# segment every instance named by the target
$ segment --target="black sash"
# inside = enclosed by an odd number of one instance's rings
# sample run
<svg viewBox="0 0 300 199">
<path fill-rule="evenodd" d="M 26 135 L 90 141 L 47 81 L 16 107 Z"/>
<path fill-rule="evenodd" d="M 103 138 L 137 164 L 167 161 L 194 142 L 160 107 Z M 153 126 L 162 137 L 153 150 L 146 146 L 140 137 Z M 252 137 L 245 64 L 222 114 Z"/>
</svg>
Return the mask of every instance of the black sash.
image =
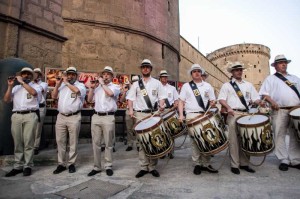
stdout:
<svg viewBox="0 0 300 199">
<path fill-rule="evenodd" d="M 235 91 L 237 95 L 240 99 L 241 103 L 245 106 L 248 111 L 249 109 L 247 105 L 246 101 L 243 95 L 243 94 L 236 83 L 231 81 L 229 83 L 231 84 Z"/>
<path fill-rule="evenodd" d="M 201 96 L 200 92 L 197 87 L 195 83 L 192 81 L 190 82 L 189 83 L 191 88 L 193 92 L 197 102 L 198 102 L 198 105 L 205 111 L 208 109 L 209 105 L 209 104 L 208 102 L 206 107 L 205 108 L 204 103 Z"/>
<path fill-rule="evenodd" d="M 286 83 L 286 85 L 290 87 L 297 95 L 300 100 L 300 96 L 299 92 L 295 86 L 286 78 L 281 74 L 276 72 L 274 75 Z"/>
<path fill-rule="evenodd" d="M 170 108 L 171 106 L 167 98 L 165 99 L 164 99 L 166 106 L 165 108 Z"/>
<path fill-rule="evenodd" d="M 148 95 L 147 90 L 146 90 L 142 80 L 141 78 L 138 82 L 140 90 L 149 109 L 153 110 L 152 104 Z"/>
</svg>

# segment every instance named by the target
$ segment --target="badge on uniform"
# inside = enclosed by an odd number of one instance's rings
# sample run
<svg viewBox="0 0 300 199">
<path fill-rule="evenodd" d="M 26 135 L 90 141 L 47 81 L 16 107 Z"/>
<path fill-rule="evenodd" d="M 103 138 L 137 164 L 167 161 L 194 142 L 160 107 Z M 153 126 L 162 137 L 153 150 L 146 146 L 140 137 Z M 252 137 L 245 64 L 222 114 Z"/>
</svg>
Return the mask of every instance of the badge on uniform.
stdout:
<svg viewBox="0 0 300 199">
<path fill-rule="evenodd" d="M 157 91 L 156 90 L 152 90 L 152 95 L 155 96 L 157 95 Z"/>
<path fill-rule="evenodd" d="M 172 94 L 170 93 L 168 93 L 168 98 L 171 98 L 172 96 Z"/>
<path fill-rule="evenodd" d="M 246 92 L 246 98 L 249 99 L 250 99 L 250 92 Z"/>
<path fill-rule="evenodd" d="M 147 96 L 147 92 L 146 89 L 142 89 L 141 92 L 144 98 L 144 96 Z"/>
<path fill-rule="evenodd" d="M 206 90 L 204 96 L 207 98 L 209 98 L 209 92 L 207 91 Z"/>
<path fill-rule="evenodd" d="M 200 94 L 199 90 L 198 89 L 194 89 L 196 90 L 193 90 L 193 92 L 195 96 L 199 96 Z"/>
<path fill-rule="evenodd" d="M 27 94 L 27 99 L 31 99 L 32 97 L 32 95 L 28 93 Z"/>
<path fill-rule="evenodd" d="M 76 93 L 72 93 L 71 96 L 71 98 L 76 98 Z"/>
</svg>

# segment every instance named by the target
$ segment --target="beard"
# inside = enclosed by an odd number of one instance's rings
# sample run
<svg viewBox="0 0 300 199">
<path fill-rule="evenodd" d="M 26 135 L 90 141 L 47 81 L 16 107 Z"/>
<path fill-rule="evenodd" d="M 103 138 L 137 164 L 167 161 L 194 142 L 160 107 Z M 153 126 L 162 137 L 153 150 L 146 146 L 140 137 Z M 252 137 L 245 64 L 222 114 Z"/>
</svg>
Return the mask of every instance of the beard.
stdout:
<svg viewBox="0 0 300 199">
<path fill-rule="evenodd" d="M 72 86 L 76 81 L 76 79 L 72 79 L 68 80 L 68 81 Z"/>
<path fill-rule="evenodd" d="M 150 73 L 146 73 L 148 74 L 142 74 L 144 78 L 145 77 L 150 77 Z"/>
</svg>

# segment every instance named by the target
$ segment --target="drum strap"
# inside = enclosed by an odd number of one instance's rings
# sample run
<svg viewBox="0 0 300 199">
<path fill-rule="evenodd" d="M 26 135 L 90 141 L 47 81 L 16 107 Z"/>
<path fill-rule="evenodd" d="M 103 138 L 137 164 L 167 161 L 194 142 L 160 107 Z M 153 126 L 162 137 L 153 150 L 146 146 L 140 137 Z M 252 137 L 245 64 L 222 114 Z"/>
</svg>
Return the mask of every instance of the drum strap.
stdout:
<svg viewBox="0 0 300 199">
<path fill-rule="evenodd" d="M 166 98 L 164 99 L 166 106 L 165 108 L 170 108 L 171 106 L 168 99 Z"/>
<path fill-rule="evenodd" d="M 149 109 L 153 110 L 152 104 L 149 97 L 146 89 L 143 83 L 142 79 L 141 78 L 138 82 L 140 90 Z"/>
<path fill-rule="evenodd" d="M 249 107 L 248 107 L 245 99 L 243 95 L 243 94 L 238 86 L 235 82 L 230 81 L 229 83 L 231 84 L 235 91 L 241 102 L 245 107 L 248 111 L 249 109 Z"/>
<path fill-rule="evenodd" d="M 286 78 L 281 74 L 276 72 L 274 75 L 286 83 L 286 85 L 290 87 L 297 95 L 300 100 L 300 95 L 298 90 L 297 89 L 294 85 L 293 83 L 292 83 Z"/>
<path fill-rule="evenodd" d="M 192 81 L 190 82 L 189 83 L 191 88 L 193 92 L 197 102 L 198 102 L 198 104 L 205 112 L 208 109 L 209 105 L 209 104 L 208 102 L 206 108 L 204 105 L 203 99 L 202 99 L 200 91 L 198 89 L 196 84 Z"/>
</svg>

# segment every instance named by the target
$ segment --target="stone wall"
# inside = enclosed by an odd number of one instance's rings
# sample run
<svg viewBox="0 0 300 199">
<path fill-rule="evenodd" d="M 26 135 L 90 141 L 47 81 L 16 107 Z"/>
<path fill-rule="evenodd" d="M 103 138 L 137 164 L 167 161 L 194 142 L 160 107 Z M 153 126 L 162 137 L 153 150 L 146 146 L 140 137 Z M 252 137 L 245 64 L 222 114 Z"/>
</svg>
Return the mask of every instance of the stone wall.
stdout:
<svg viewBox="0 0 300 199">
<path fill-rule="evenodd" d="M 229 75 L 232 75 L 227 72 L 227 68 L 230 63 L 237 61 L 241 62 L 247 68 L 244 71 L 243 78 L 247 81 L 253 83 L 257 90 L 259 89 L 263 81 L 270 73 L 269 63 L 270 55 L 270 49 L 266 46 L 259 44 L 254 44 L 247 43 L 243 44 L 238 44 L 222 48 L 215 51 L 207 55 L 207 58 L 212 61 L 215 65 L 219 67 L 225 72 Z"/>
<path fill-rule="evenodd" d="M 189 73 L 188 75 L 188 70 L 191 68 L 192 64 L 197 63 L 206 70 L 206 71 L 209 75 L 209 76 L 206 81 L 212 85 L 215 89 L 217 95 L 219 91 L 224 82 L 228 81 L 229 77 L 229 76 L 217 67 L 210 61 L 200 52 L 182 37 L 180 39 L 180 46 L 181 60 L 179 66 L 180 75 L 179 76 L 179 80 L 184 82 L 191 81 L 191 77 Z"/>
<path fill-rule="evenodd" d="M 157 75 L 161 69 L 167 69 L 171 74 L 173 79 L 178 79 L 178 62 L 180 58 L 179 49 L 179 23 L 178 0 L 172 1 L 163 0 L 159 1 L 141 0 L 128 1 L 118 0 L 111 1 L 105 0 L 91 0 L 87 1 L 79 0 L 64 0 L 63 14 L 65 33 L 69 40 L 63 45 L 63 66 L 74 65 L 83 70 L 93 70 L 100 71 L 104 66 L 109 65 L 113 67 L 116 72 L 123 73 L 140 73 L 139 66 L 143 59 L 148 58 L 152 61 L 154 68 L 153 75 Z"/>
</svg>

